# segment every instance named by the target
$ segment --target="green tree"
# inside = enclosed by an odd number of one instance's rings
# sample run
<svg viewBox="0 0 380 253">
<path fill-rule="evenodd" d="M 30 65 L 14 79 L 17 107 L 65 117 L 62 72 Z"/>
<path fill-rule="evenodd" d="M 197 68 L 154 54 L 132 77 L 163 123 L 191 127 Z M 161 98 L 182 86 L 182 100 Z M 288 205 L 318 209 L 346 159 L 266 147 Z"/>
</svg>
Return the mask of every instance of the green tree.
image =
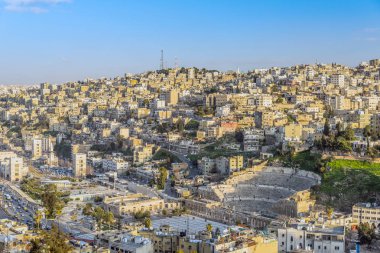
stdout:
<svg viewBox="0 0 380 253">
<path fill-rule="evenodd" d="M 105 212 L 104 214 L 104 218 L 103 218 L 105 223 L 108 225 L 108 229 L 110 229 L 111 225 L 115 223 L 115 219 L 113 213 L 111 212 Z"/>
<path fill-rule="evenodd" d="M 215 236 L 218 237 L 221 235 L 221 232 L 218 226 L 215 231 Z"/>
<path fill-rule="evenodd" d="M 147 218 L 149 218 L 151 216 L 149 211 L 148 210 L 144 212 L 141 210 L 138 211 L 134 213 L 134 218 L 137 220 L 141 220 Z"/>
<path fill-rule="evenodd" d="M 178 120 L 176 126 L 177 124 L 177 129 L 179 132 L 183 132 L 185 127 L 184 124 L 183 120 L 181 119 Z"/>
<path fill-rule="evenodd" d="M 161 167 L 159 170 L 160 174 L 159 177 L 158 188 L 160 189 L 164 189 L 165 187 L 166 181 L 168 177 L 168 172 L 166 168 L 165 167 Z"/>
<path fill-rule="evenodd" d="M 325 136 L 329 136 L 330 134 L 330 128 L 327 118 L 325 121 L 323 133 Z"/>
<path fill-rule="evenodd" d="M 328 219 L 331 219 L 332 217 L 332 213 L 333 215 L 334 209 L 332 207 L 328 206 L 326 209 L 326 213 L 328 217 Z"/>
<path fill-rule="evenodd" d="M 32 253 L 43 253 L 44 251 L 44 245 L 41 239 L 35 239 L 31 241 L 31 247 L 29 252 Z"/>
<path fill-rule="evenodd" d="M 368 124 L 363 130 L 363 135 L 368 138 L 369 137 L 371 136 L 371 128 Z"/>
<path fill-rule="evenodd" d="M 103 222 L 105 216 L 105 212 L 102 208 L 98 206 L 99 207 L 95 207 L 94 211 L 92 212 L 92 216 L 95 218 L 98 228 L 101 228 L 101 226 Z"/>
<path fill-rule="evenodd" d="M 152 222 L 150 218 L 145 218 L 144 221 L 144 226 L 149 229 L 152 227 Z"/>
<path fill-rule="evenodd" d="M 188 130 L 197 130 L 199 126 L 199 122 L 195 120 L 191 119 L 193 120 L 191 120 L 185 125 L 185 129 Z"/>
<path fill-rule="evenodd" d="M 342 124 L 339 122 L 336 124 L 337 136 L 342 136 L 344 131 L 343 130 Z"/>
<path fill-rule="evenodd" d="M 82 210 L 82 214 L 85 215 L 91 215 L 92 213 L 92 204 L 90 203 L 86 203 L 86 204 Z"/>
<path fill-rule="evenodd" d="M 271 91 L 272 93 L 277 92 L 279 91 L 278 86 L 275 85 L 271 87 Z"/>
<path fill-rule="evenodd" d="M 65 253 L 72 252 L 73 248 L 70 244 L 67 243 L 68 238 L 67 238 L 65 234 L 64 234 L 58 230 L 57 226 L 53 225 L 52 229 L 49 231 L 43 231 L 40 239 L 35 239 L 31 241 L 32 248 L 31 246 L 30 252 L 39 253 Z"/>
<path fill-rule="evenodd" d="M 36 227 L 37 230 L 41 229 L 40 228 L 41 223 L 42 219 L 43 215 L 42 217 L 42 212 L 39 210 L 37 210 L 35 216 L 34 215 L 34 220 Z"/>
<path fill-rule="evenodd" d="M 335 145 L 334 143 L 335 148 L 345 152 L 349 152 L 352 151 L 352 147 L 350 143 L 344 138 L 342 137 L 338 137 L 336 140 Z"/>
<path fill-rule="evenodd" d="M 345 129 L 344 134 L 344 138 L 349 141 L 355 140 L 355 135 L 354 131 L 351 126 L 349 126 Z"/>
<path fill-rule="evenodd" d="M 46 217 L 51 219 L 56 217 L 56 216 L 60 214 L 64 206 L 64 202 L 60 199 L 58 190 L 57 189 L 56 185 L 51 184 L 44 186 L 44 192 L 41 196 L 41 199 L 46 211 Z"/>
<path fill-rule="evenodd" d="M 209 232 L 211 232 L 213 227 L 212 228 L 212 224 L 208 223 L 206 226 L 206 230 Z"/>
<path fill-rule="evenodd" d="M 144 99 L 143 101 L 143 105 L 146 107 L 148 107 L 150 102 L 150 100 L 148 99 Z"/>
<path fill-rule="evenodd" d="M 358 232 L 359 240 L 361 244 L 366 244 L 370 245 L 372 241 L 375 237 L 375 228 L 372 226 L 367 222 L 365 223 L 363 223 L 359 224 Z"/>
<path fill-rule="evenodd" d="M 319 172 L 322 173 L 322 174 L 326 172 L 326 167 L 322 166 L 319 168 Z"/>
<path fill-rule="evenodd" d="M 235 134 L 235 140 L 240 143 L 243 143 L 244 139 L 244 135 L 242 131 L 236 131 Z"/>
<path fill-rule="evenodd" d="M 283 103 L 284 101 L 285 100 L 281 97 L 278 97 L 275 102 L 278 103 Z"/>
</svg>

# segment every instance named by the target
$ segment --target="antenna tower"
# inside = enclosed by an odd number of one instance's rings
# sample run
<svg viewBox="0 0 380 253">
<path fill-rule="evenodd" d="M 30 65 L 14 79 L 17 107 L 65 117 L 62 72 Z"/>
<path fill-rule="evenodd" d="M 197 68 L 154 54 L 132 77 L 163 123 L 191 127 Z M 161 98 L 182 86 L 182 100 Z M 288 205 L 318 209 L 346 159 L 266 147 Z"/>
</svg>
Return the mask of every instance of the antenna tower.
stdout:
<svg viewBox="0 0 380 253">
<path fill-rule="evenodd" d="M 160 65 L 160 69 L 163 70 L 164 68 L 164 54 L 163 50 L 161 50 L 161 54 Z"/>
</svg>

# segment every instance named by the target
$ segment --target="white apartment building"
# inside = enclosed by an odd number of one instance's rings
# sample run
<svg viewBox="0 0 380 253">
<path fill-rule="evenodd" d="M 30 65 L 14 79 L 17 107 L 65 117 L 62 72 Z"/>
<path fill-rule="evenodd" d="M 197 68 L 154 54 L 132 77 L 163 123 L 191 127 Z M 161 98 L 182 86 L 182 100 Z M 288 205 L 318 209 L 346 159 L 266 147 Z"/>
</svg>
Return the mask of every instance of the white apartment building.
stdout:
<svg viewBox="0 0 380 253">
<path fill-rule="evenodd" d="M 229 162 L 228 158 L 222 156 L 215 159 L 216 170 L 221 174 L 224 175 L 228 175 L 229 173 Z"/>
<path fill-rule="evenodd" d="M 138 236 L 134 237 L 126 237 L 122 238 L 120 242 L 111 242 L 109 247 L 111 253 L 125 252 L 138 253 L 153 253 L 154 251 L 153 245 L 151 241 L 149 239 Z"/>
<path fill-rule="evenodd" d="M 364 107 L 371 111 L 376 111 L 380 104 L 380 97 L 376 96 L 372 96 L 374 97 L 364 97 L 363 99 Z"/>
<path fill-rule="evenodd" d="M 338 74 L 333 74 L 330 79 L 331 83 L 340 87 L 344 87 L 345 83 L 345 79 L 344 75 Z"/>
<path fill-rule="evenodd" d="M 43 138 L 42 139 L 42 152 L 50 152 L 54 150 L 54 146 L 50 137 L 45 137 Z"/>
<path fill-rule="evenodd" d="M 264 130 L 258 129 L 248 129 L 250 130 L 245 130 L 243 134 L 244 136 L 243 147 L 244 151 L 254 151 L 258 152 L 261 151 L 261 146 L 262 146 L 265 139 Z"/>
<path fill-rule="evenodd" d="M 230 105 L 223 105 L 225 106 L 217 107 L 216 110 L 216 116 L 219 117 L 224 117 L 229 115 L 230 113 Z"/>
<path fill-rule="evenodd" d="M 26 166 L 26 168 L 24 167 L 23 158 L 19 157 L 9 158 L 9 164 L 10 165 L 6 166 L 5 174 L 5 178 L 13 182 L 14 181 L 21 181 L 21 180 L 27 173 L 28 171 Z"/>
<path fill-rule="evenodd" d="M 316 253 L 345 253 L 345 235 L 344 226 L 330 228 L 318 227 L 308 224 L 292 224 L 291 227 L 283 228 L 278 229 L 278 248 L 279 252 L 295 252 L 304 250 L 309 251 Z"/>
<path fill-rule="evenodd" d="M 129 163 L 128 162 L 121 159 L 104 159 L 102 162 L 102 167 L 107 171 L 114 171 L 118 173 L 119 175 L 126 172 L 127 171 L 129 167 Z"/>
<path fill-rule="evenodd" d="M 202 159 L 198 160 L 198 170 L 202 173 L 200 174 L 206 175 L 210 174 L 214 169 L 216 164 L 214 160 L 207 157 L 202 157 Z"/>
<path fill-rule="evenodd" d="M 332 109 L 337 110 L 346 110 L 350 109 L 350 100 L 347 98 L 343 96 L 332 96 L 328 101 Z"/>
<path fill-rule="evenodd" d="M 308 68 L 306 71 L 306 76 L 308 80 L 312 80 L 314 77 L 316 72 L 311 68 Z"/>
<path fill-rule="evenodd" d="M 74 176 L 77 177 L 83 177 L 87 175 L 87 164 L 86 166 L 87 161 L 86 154 L 80 153 L 75 153 L 77 154 L 73 154 L 73 168 Z"/>
<path fill-rule="evenodd" d="M 19 157 L 13 152 L 0 152 L 0 175 L 4 178 L 10 181 L 21 181 L 22 178 L 27 175 L 28 169 L 28 168 L 24 166 L 23 159 L 24 158 Z"/>
<path fill-rule="evenodd" d="M 164 109 L 166 106 L 166 101 L 162 99 L 155 99 L 154 101 L 153 99 L 152 105 L 153 109 Z"/>
<path fill-rule="evenodd" d="M 8 158 L 17 157 L 16 153 L 15 153 L 12 151 L 1 151 L 0 154 L 0 162 L 1 162 Z"/>
<path fill-rule="evenodd" d="M 120 127 L 119 130 L 119 136 L 124 139 L 128 138 L 130 135 L 130 133 L 129 128 L 125 127 Z"/>
<path fill-rule="evenodd" d="M 273 100 L 271 95 L 265 94 L 258 94 L 260 95 L 256 95 L 253 97 L 248 99 L 247 103 L 251 106 L 266 107 L 271 107 L 273 104 Z"/>
</svg>

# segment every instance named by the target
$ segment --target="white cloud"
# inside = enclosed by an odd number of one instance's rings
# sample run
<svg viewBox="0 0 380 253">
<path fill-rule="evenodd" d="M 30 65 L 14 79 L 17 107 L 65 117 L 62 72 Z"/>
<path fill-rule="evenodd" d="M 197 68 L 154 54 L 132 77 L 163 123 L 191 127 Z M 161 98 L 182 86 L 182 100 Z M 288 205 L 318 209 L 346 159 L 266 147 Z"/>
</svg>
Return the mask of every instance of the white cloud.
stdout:
<svg viewBox="0 0 380 253">
<path fill-rule="evenodd" d="M 17 12 L 28 12 L 37 13 L 35 14 L 41 13 L 48 12 L 50 6 L 58 4 L 71 2 L 70 1 L 72 0 L 2 0 L 4 4 L 4 9 L 8 11 Z"/>
</svg>

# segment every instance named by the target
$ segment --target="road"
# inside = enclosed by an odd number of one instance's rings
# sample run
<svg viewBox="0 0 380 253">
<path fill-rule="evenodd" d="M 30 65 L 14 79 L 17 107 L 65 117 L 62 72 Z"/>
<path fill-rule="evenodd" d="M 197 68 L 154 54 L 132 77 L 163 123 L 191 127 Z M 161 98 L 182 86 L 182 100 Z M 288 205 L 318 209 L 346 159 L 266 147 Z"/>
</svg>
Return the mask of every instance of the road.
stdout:
<svg viewBox="0 0 380 253">
<path fill-rule="evenodd" d="M 0 219 L 9 219 L 10 217 L 1 207 L 0 210 Z"/>
<path fill-rule="evenodd" d="M 12 195 L 9 199 L 5 198 L 3 200 L 3 204 L 0 216 L 3 216 L 3 212 L 8 218 L 12 218 L 22 223 L 26 224 L 30 226 L 33 224 L 34 217 L 34 213 L 33 211 L 26 208 L 21 204 L 21 201 L 13 196 Z M 9 193 L 4 193 L 7 194 Z"/>
<path fill-rule="evenodd" d="M 199 173 L 198 169 L 194 166 L 192 161 L 184 155 L 178 152 L 164 148 L 161 148 L 161 149 L 170 153 L 176 156 L 181 162 L 186 163 L 188 164 L 190 172 L 189 176 L 191 177 L 189 178 L 193 178 L 197 175 L 199 175 Z"/>
<path fill-rule="evenodd" d="M 19 195 L 15 195 L 13 191 L 9 188 L 9 182 L 7 182 L 7 186 L 3 185 L 0 193 L 2 198 L 0 217 L 1 217 L 5 214 L 7 218 L 11 218 L 20 222 L 28 225 L 31 226 L 33 225 L 34 217 L 34 210 L 28 208 L 24 205 L 25 201 L 25 200 L 19 197 Z"/>
</svg>

